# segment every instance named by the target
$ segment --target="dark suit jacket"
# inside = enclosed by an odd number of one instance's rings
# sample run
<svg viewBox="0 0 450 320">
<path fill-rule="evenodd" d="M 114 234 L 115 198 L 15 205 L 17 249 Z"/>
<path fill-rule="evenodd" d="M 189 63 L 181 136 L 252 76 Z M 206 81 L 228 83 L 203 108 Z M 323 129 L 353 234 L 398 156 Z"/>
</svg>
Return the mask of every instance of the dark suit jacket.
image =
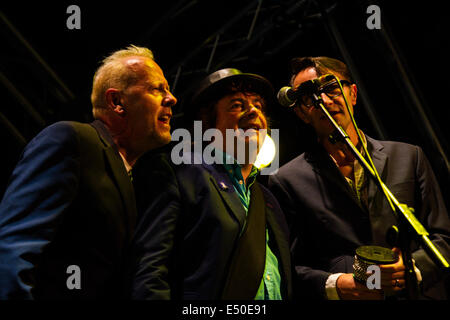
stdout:
<svg viewBox="0 0 450 320">
<path fill-rule="evenodd" d="M 46 128 L 29 143 L 12 175 L 10 182 L 0 206 L 0 299 L 43 299 L 96 298 L 115 297 L 120 283 L 122 266 L 135 224 L 136 210 L 133 188 L 122 161 L 107 130 L 99 120 L 89 125 L 73 122 L 59 122 Z M 67 267 L 77 265 L 81 271 L 81 289 L 68 290 L 66 282 L 73 272 L 67 272 Z"/>
<path fill-rule="evenodd" d="M 291 248 L 299 282 L 296 286 L 304 296 L 320 298 L 325 296 L 325 281 L 330 274 L 339 272 L 352 273 L 353 257 L 358 246 L 371 244 L 387 247 L 386 233 L 389 227 L 397 222 L 383 195 L 369 176 L 365 175 L 369 179 L 368 196 L 368 209 L 360 205 L 345 179 L 327 153 L 320 145 L 314 150 L 303 154 L 283 166 L 276 175 L 269 178 L 269 186 L 287 215 L 291 227 Z M 414 208 L 416 216 L 430 234 L 430 238 L 449 262 L 450 256 L 450 221 L 436 179 L 425 156 L 419 147 L 399 142 L 378 141 L 367 137 L 369 151 L 381 178 L 400 202 Z M 425 296 L 443 300 L 445 296 L 441 272 L 415 241 L 412 245 L 413 257 L 423 277 L 423 287 Z"/>
<path fill-rule="evenodd" d="M 244 224 L 246 213 L 223 166 L 202 164 L 196 165 L 173 165 L 167 154 L 160 154 L 153 157 L 152 161 L 141 159 L 133 171 L 136 173 L 134 182 L 140 219 L 138 223 L 135 241 L 136 255 L 136 262 L 132 292 L 132 299 L 158 299 L 216 300 L 221 298 L 232 255 L 238 240 L 240 230 Z M 276 200 L 268 190 L 262 187 L 265 202 L 268 225 L 271 233 L 270 238 L 273 242 L 271 248 L 278 257 L 282 284 L 282 296 L 287 299 L 291 294 L 291 266 L 286 224 L 282 213 Z"/>
</svg>

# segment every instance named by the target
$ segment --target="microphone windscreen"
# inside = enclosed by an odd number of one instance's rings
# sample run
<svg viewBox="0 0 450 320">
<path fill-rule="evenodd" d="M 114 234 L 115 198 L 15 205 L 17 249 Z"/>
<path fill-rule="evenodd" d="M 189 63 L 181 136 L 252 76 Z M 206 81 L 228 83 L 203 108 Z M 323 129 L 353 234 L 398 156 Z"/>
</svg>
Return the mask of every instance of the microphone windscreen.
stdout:
<svg viewBox="0 0 450 320">
<path fill-rule="evenodd" d="M 285 86 L 280 89 L 277 95 L 277 99 L 279 103 L 283 106 L 287 107 L 291 107 L 295 105 L 296 99 L 291 97 L 294 95 L 292 94 L 293 92 L 292 88 L 288 86 Z"/>
</svg>

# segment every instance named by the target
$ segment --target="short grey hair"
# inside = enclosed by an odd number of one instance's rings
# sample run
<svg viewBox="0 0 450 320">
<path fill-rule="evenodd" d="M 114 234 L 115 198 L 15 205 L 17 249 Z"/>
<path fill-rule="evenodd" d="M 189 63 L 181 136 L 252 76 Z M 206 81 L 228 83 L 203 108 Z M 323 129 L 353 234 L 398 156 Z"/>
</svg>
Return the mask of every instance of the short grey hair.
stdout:
<svg viewBox="0 0 450 320">
<path fill-rule="evenodd" d="M 94 74 L 91 98 L 94 118 L 98 118 L 101 113 L 106 109 L 105 93 L 107 89 L 112 88 L 123 90 L 135 83 L 139 79 L 139 75 L 133 70 L 124 64 L 124 59 L 130 57 L 142 57 L 154 60 L 153 52 L 147 48 L 131 45 L 124 49 L 116 51 L 111 54 L 103 60 L 101 65 Z"/>
</svg>

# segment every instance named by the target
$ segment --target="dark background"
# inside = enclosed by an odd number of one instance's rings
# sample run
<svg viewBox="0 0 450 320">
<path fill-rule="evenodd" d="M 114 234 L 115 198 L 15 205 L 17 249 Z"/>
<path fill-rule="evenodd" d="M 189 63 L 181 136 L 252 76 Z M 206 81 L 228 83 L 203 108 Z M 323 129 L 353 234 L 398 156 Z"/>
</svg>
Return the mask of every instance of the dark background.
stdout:
<svg viewBox="0 0 450 320">
<path fill-rule="evenodd" d="M 31 4 L 16 1 L 1 5 L 0 34 L 1 43 L 0 58 L 0 132 L 3 144 L 2 165 L 0 172 L 0 195 L 4 192 L 9 177 L 26 143 L 44 127 L 59 120 L 92 121 L 90 98 L 92 77 L 102 58 L 114 51 L 132 44 L 149 47 L 163 70 L 179 103 L 174 109 L 174 114 L 181 114 L 193 82 L 207 74 L 224 67 L 234 67 L 246 72 L 258 73 L 268 78 L 277 90 L 288 83 L 289 63 L 293 57 L 323 55 L 338 58 L 348 63 L 359 87 L 359 100 L 356 112 L 357 122 L 364 131 L 374 138 L 407 142 L 421 146 L 430 160 L 447 201 L 449 190 L 449 133 L 447 121 L 450 78 L 447 74 L 448 41 L 449 29 L 444 5 L 439 1 L 431 0 L 424 2 L 376 1 L 313 1 L 309 0 L 215 1 L 204 0 L 158 1 L 94 2 L 72 0 L 55 3 L 38 2 Z M 272 116 L 273 128 L 280 128 L 280 166 L 304 150 L 304 128 L 290 111 L 277 106 Z M 369 30 L 365 24 L 370 15 L 366 11 L 370 4 L 377 4 L 381 8 L 382 30 Z M 65 24 L 70 15 L 65 11 L 70 4 L 77 4 L 81 10 L 81 30 L 69 30 Z M 218 34 L 221 35 L 214 50 L 214 44 Z M 174 129 L 178 125 L 175 116 Z M 256 12 L 257 18 L 251 28 Z"/>
</svg>

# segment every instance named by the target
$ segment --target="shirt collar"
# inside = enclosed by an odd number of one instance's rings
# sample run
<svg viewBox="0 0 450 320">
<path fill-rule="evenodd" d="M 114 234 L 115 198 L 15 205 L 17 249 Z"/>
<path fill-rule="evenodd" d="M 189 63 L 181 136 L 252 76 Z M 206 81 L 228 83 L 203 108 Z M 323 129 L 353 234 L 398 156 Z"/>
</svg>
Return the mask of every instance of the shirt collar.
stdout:
<svg viewBox="0 0 450 320">
<path fill-rule="evenodd" d="M 120 155 L 122 159 L 127 172 L 128 173 L 130 173 L 131 169 L 132 171 L 132 166 L 128 163 L 123 155 L 119 152 Z"/>
<path fill-rule="evenodd" d="M 362 130 L 359 130 L 362 142 L 367 149 L 367 140 Z M 363 157 L 365 156 L 365 152 L 363 147 L 361 146 L 359 149 L 359 151 Z M 337 162 L 331 154 L 329 154 L 329 155 L 333 161 L 336 165 L 337 167 L 338 165 L 338 163 Z M 355 162 L 358 162 L 358 159 L 355 159 Z"/>
<path fill-rule="evenodd" d="M 243 180 L 242 171 L 242 167 L 233 156 L 217 148 L 216 147 L 215 152 L 222 156 L 223 161 L 223 165 L 227 172 L 230 177 L 230 178 L 238 180 Z M 252 166 L 251 172 L 247 178 L 247 185 L 250 186 L 256 178 L 256 177 L 259 173 L 260 170 L 256 167 Z"/>
</svg>

